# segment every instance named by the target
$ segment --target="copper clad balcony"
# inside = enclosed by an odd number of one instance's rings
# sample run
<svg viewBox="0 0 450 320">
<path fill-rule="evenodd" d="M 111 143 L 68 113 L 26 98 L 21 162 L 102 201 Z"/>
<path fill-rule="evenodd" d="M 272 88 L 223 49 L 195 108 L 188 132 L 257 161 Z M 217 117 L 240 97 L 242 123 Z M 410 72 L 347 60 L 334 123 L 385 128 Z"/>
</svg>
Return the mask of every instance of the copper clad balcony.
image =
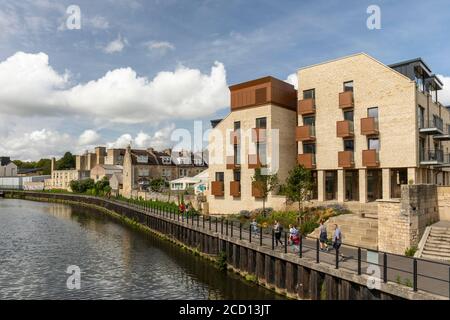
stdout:
<svg viewBox="0 0 450 320">
<path fill-rule="evenodd" d="M 231 144 L 236 145 L 240 144 L 240 136 L 239 131 L 235 130 L 235 131 L 230 132 L 230 140 Z"/>
<path fill-rule="evenodd" d="M 339 106 L 341 109 L 352 108 L 354 107 L 353 91 L 347 91 L 339 94 Z"/>
<path fill-rule="evenodd" d="M 354 167 L 354 153 L 351 151 L 342 151 L 338 153 L 338 166 L 342 168 L 350 168 Z"/>
<path fill-rule="evenodd" d="M 220 181 L 212 181 L 211 184 L 211 194 L 214 196 L 224 196 L 224 182 Z"/>
<path fill-rule="evenodd" d="M 254 155 L 248 155 L 248 168 L 250 169 L 254 169 L 261 168 L 264 166 L 261 162 L 260 156 L 252 154 Z"/>
<path fill-rule="evenodd" d="M 296 129 L 296 141 L 314 141 L 315 139 L 315 127 L 311 125 L 306 125 L 302 126 L 298 126 Z"/>
<path fill-rule="evenodd" d="M 378 127 L 378 121 L 376 118 L 372 117 L 367 117 L 369 118 L 362 118 L 361 121 L 361 134 L 364 135 L 378 135 L 379 132 Z"/>
<path fill-rule="evenodd" d="M 230 184 L 230 195 L 234 197 L 240 197 L 241 195 L 241 186 L 240 181 L 231 181 Z"/>
<path fill-rule="evenodd" d="M 363 166 L 368 167 L 379 167 L 380 163 L 379 162 L 379 155 L 377 150 L 371 149 L 369 150 L 363 150 L 362 153 L 362 162 Z"/>
<path fill-rule="evenodd" d="M 252 141 L 256 143 L 257 142 L 265 142 L 266 140 L 266 129 L 264 128 L 253 128 L 252 131 Z"/>
<path fill-rule="evenodd" d="M 315 158 L 315 154 L 310 153 L 306 153 L 304 154 L 299 154 L 298 157 L 298 164 L 303 166 L 307 169 L 314 169 L 316 166 Z"/>
<path fill-rule="evenodd" d="M 315 113 L 315 99 L 309 98 L 311 99 L 305 99 L 298 101 L 298 109 L 297 107 L 298 114 L 303 115 L 311 114 Z"/>
<path fill-rule="evenodd" d="M 229 170 L 235 170 L 240 168 L 240 164 L 236 162 L 236 161 L 234 156 L 227 156 L 226 159 L 226 168 Z"/>
<path fill-rule="evenodd" d="M 343 121 L 337 121 L 336 124 L 337 137 L 345 138 L 349 138 L 354 136 L 353 122 L 351 121 L 345 120 Z"/>
<path fill-rule="evenodd" d="M 263 198 L 263 193 L 259 187 L 257 182 L 253 181 L 255 182 L 252 182 L 252 196 L 256 198 Z"/>
</svg>

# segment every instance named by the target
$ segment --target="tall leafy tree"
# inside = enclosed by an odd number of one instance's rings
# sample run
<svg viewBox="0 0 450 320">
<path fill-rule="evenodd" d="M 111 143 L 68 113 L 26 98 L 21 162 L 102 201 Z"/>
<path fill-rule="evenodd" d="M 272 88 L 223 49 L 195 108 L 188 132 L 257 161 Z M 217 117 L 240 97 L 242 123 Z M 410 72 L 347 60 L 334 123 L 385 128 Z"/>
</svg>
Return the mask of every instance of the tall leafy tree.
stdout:
<svg viewBox="0 0 450 320">
<path fill-rule="evenodd" d="M 303 217 L 302 215 L 304 202 L 308 201 L 310 199 L 313 188 L 313 181 L 311 171 L 307 169 L 302 166 L 297 166 L 289 172 L 284 189 L 284 193 L 287 198 L 288 199 L 294 202 L 298 202 L 299 209 L 299 215 L 300 221 Z"/>
<path fill-rule="evenodd" d="M 66 152 L 62 158 L 58 160 L 56 164 L 57 170 L 66 170 L 75 168 L 76 163 L 75 156 L 70 152 Z"/>
<path fill-rule="evenodd" d="M 256 171 L 252 177 L 252 183 L 253 187 L 257 189 L 263 201 L 263 215 L 265 216 L 266 215 L 265 204 L 267 200 L 268 194 L 275 189 L 278 185 L 278 177 L 276 174 L 268 175 L 262 174 L 261 170 L 262 169 L 258 168 L 254 170 Z"/>
</svg>

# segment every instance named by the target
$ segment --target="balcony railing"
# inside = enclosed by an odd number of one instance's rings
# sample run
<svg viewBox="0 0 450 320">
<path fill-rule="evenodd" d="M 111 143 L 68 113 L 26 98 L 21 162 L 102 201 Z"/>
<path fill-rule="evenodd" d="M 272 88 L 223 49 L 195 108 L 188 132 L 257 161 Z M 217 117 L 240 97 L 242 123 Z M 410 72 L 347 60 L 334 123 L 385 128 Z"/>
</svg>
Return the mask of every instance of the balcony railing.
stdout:
<svg viewBox="0 0 450 320">
<path fill-rule="evenodd" d="M 362 118 L 361 121 L 361 134 L 364 135 L 378 135 L 379 131 L 378 130 L 378 119 L 374 117 L 369 117 L 365 118 Z"/>
<path fill-rule="evenodd" d="M 211 184 L 211 194 L 214 196 L 224 196 L 224 182 L 220 181 L 212 181 Z"/>
<path fill-rule="evenodd" d="M 239 168 L 240 168 L 240 162 L 238 160 L 235 156 L 227 156 L 226 161 L 226 168 L 229 170 L 235 170 Z"/>
<path fill-rule="evenodd" d="M 230 138 L 231 144 L 236 145 L 240 144 L 240 130 L 236 130 L 231 132 L 230 133 Z"/>
<path fill-rule="evenodd" d="M 380 163 L 379 162 L 379 153 L 377 150 L 373 149 L 368 149 L 370 150 L 363 150 L 362 153 L 362 162 L 363 166 L 368 167 L 379 167 Z"/>
<path fill-rule="evenodd" d="M 342 168 L 350 168 L 354 167 L 354 152 L 352 151 L 342 151 L 338 153 L 338 166 Z"/>
<path fill-rule="evenodd" d="M 419 129 L 420 133 L 437 135 L 435 134 L 443 134 L 444 132 L 444 127 L 442 118 L 434 117 L 434 118 L 427 122 L 425 120 L 425 122 L 421 124 Z"/>
<path fill-rule="evenodd" d="M 298 164 L 303 166 L 308 169 L 314 169 L 316 166 L 316 161 L 315 154 L 311 153 L 305 153 L 303 154 L 299 154 L 298 157 Z"/>
<path fill-rule="evenodd" d="M 311 114 L 315 113 L 316 106 L 315 105 L 315 99 L 309 98 L 311 99 L 305 99 L 298 101 L 298 109 L 297 107 L 298 114 L 303 115 Z"/>
<path fill-rule="evenodd" d="M 240 197 L 241 195 L 241 186 L 240 181 L 231 181 L 230 184 L 230 195 L 234 197 Z"/>
<path fill-rule="evenodd" d="M 266 165 L 265 161 L 264 164 L 262 160 L 258 155 L 252 154 L 250 155 L 248 155 L 248 168 L 251 169 L 255 169 L 264 167 Z"/>
<path fill-rule="evenodd" d="M 441 141 L 449 141 L 450 139 L 450 125 L 447 124 L 444 129 L 442 133 L 438 133 L 434 135 L 433 134 L 433 139 Z"/>
<path fill-rule="evenodd" d="M 339 94 L 339 107 L 343 109 L 348 108 L 352 108 L 354 105 L 353 91 L 347 91 Z"/>
<path fill-rule="evenodd" d="M 422 150 L 420 153 L 420 163 L 425 165 L 428 164 L 440 164 L 445 163 L 443 162 L 449 163 L 449 159 L 448 154 L 445 158 L 444 156 L 444 152 L 440 149 L 436 149 L 438 150 Z"/>
<path fill-rule="evenodd" d="M 306 125 L 302 126 L 298 126 L 296 129 L 296 141 L 311 141 L 315 140 L 315 126 L 311 125 Z"/>
<path fill-rule="evenodd" d="M 343 121 L 337 121 L 336 124 L 337 137 L 346 138 L 348 138 L 353 137 L 354 133 L 354 126 L 352 121 L 345 120 Z"/>
<path fill-rule="evenodd" d="M 257 142 L 265 142 L 266 140 L 266 129 L 264 128 L 253 128 L 252 131 L 252 141 L 256 143 Z"/>
</svg>

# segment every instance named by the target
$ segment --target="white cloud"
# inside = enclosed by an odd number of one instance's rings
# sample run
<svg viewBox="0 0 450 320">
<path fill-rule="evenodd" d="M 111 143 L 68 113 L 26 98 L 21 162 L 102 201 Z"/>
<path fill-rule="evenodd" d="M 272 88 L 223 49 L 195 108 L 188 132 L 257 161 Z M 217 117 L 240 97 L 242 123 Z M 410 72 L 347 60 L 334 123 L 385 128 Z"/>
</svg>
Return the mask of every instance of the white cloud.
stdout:
<svg viewBox="0 0 450 320">
<path fill-rule="evenodd" d="M 284 80 L 284 81 L 293 85 L 294 85 L 294 86 L 297 91 L 298 87 L 298 78 L 296 73 L 293 73 L 288 76 L 286 80 Z"/>
<path fill-rule="evenodd" d="M 443 105 L 448 106 L 450 105 L 450 77 L 449 77 L 442 75 L 437 75 L 439 79 L 443 82 L 443 90 L 442 90 L 438 93 L 439 97 L 439 100 Z"/>
<path fill-rule="evenodd" d="M 104 30 L 108 29 L 110 25 L 109 24 L 108 20 L 105 17 L 97 15 L 89 19 L 88 18 L 87 24 L 92 27 L 96 29 L 99 29 Z"/>
<path fill-rule="evenodd" d="M 123 50 L 128 43 L 127 39 L 122 37 L 119 33 L 118 38 L 112 41 L 103 49 L 105 53 L 111 54 L 123 51 Z"/>
<path fill-rule="evenodd" d="M 85 130 L 80 136 L 78 140 L 78 144 L 81 146 L 86 146 L 95 144 L 99 142 L 101 138 L 101 137 L 96 131 L 92 130 Z"/>
<path fill-rule="evenodd" d="M 43 129 L 25 133 L 20 136 L 11 136 L 7 139 L 2 139 L 0 146 L 0 154 L 10 155 L 13 159 L 32 160 L 40 159 L 41 157 L 45 157 L 49 158 L 53 156 L 60 155 L 67 151 L 72 151 L 72 147 L 74 143 L 73 139 L 67 134 L 63 134 L 53 130 Z"/>
<path fill-rule="evenodd" d="M 151 135 L 143 132 L 139 132 L 134 138 L 131 134 L 127 133 L 122 135 L 114 141 L 107 143 L 107 148 L 126 148 L 131 142 L 132 148 L 146 149 L 152 147 L 158 150 L 169 147 L 172 145 L 170 138 L 172 131 L 175 130 L 175 124 L 171 124 L 167 126 L 158 130 Z"/>
<path fill-rule="evenodd" d="M 164 54 L 168 51 L 171 50 L 175 50 L 175 45 L 169 42 L 165 41 L 152 41 L 144 43 L 144 46 L 150 51 L 157 51 L 162 54 Z"/>
<path fill-rule="evenodd" d="M 150 122 L 154 124 L 175 118 L 183 120 L 209 116 L 229 105 L 229 93 L 226 80 L 226 72 L 223 63 L 215 62 L 209 74 L 204 74 L 199 70 L 180 66 L 174 71 L 159 72 L 153 79 L 139 76 L 132 68 L 116 69 L 108 72 L 102 78 L 70 87 L 69 72 L 60 75 L 49 64 L 48 57 L 45 53 L 29 54 L 19 52 L 0 63 L 0 114 L 31 117 L 36 116 L 77 116 L 101 122 L 106 126 L 112 123 L 123 123 L 132 124 Z"/>
</svg>

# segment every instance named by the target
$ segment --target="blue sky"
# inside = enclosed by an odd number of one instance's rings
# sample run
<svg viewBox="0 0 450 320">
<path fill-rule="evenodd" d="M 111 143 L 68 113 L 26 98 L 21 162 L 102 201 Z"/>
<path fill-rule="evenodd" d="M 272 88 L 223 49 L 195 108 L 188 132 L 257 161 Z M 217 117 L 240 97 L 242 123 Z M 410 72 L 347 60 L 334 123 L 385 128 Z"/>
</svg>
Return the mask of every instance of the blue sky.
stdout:
<svg viewBox="0 0 450 320">
<path fill-rule="evenodd" d="M 10 84 L 14 89 L 0 91 L 0 132 L 6 139 L 0 140 L 0 152 L 22 159 L 32 159 L 61 154 L 68 149 L 78 151 L 100 144 L 119 145 L 130 139 L 138 147 L 150 145 L 160 148 L 166 146 L 173 128 L 191 128 L 193 120 L 201 120 L 208 126 L 208 120 L 225 116 L 228 111 L 227 85 L 267 75 L 285 79 L 299 67 L 358 52 L 365 52 L 387 64 L 421 56 L 433 70 L 447 81 L 450 74 L 448 27 L 450 3 L 446 1 L 300 1 L 230 0 L 226 1 L 200 0 L 181 1 L 173 0 L 146 1 L 142 0 L 54 1 L 48 0 L 0 1 L 0 74 L 0 83 Z M 81 9 L 81 30 L 67 30 L 67 6 L 75 4 Z M 374 4 L 381 8 L 381 30 L 369 30 L 366 25 L 368 6 Z"/>
</svg>

